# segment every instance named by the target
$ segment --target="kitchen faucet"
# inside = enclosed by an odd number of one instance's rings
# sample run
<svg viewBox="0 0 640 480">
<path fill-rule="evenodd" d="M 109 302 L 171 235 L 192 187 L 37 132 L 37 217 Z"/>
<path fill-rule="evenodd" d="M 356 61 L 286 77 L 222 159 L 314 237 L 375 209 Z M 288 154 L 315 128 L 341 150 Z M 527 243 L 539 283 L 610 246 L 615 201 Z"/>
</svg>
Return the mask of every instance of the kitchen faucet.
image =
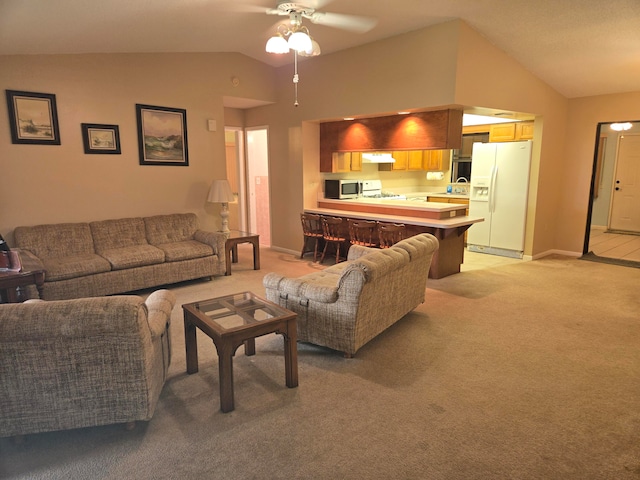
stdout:
<svg viewBox="0 0 640 480">
<path fill-rule="evenodd" d="M 467 179 L 464 177 L 460 177 L 456 179 L 455 183 L 467 183 Z"/>
</svg>

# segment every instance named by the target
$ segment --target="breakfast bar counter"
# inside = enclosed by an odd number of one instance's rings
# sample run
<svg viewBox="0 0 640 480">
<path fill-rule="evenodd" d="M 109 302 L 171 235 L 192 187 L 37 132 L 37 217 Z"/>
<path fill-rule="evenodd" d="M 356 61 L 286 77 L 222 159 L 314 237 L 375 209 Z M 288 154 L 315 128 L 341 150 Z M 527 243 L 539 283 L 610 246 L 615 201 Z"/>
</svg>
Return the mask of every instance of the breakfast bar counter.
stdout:
<svg viewBox="0 0 640 480">
<path fill-rule="evenodd" d="M 398 200 L 360 199 L 352 201 L 323 199 L 318 201 L 318 208 L 305 209 L 304 212 L 329 216 L 405 224 L 407 228 L 407 234 L 411 236 L 420 233 L 431 233 L 438 239 L 440 244 L 439 249 L 434 256 L 429 274 L 430 278 L 440 278 L 460 272 L 460 267 L 464 259 L 464 233 L 472 224 L 484 221 L 483 217 L 472 217 L 465 215 L 466 205 L 460 204 L 429 202 L 417 202 Z"/>
</svg>

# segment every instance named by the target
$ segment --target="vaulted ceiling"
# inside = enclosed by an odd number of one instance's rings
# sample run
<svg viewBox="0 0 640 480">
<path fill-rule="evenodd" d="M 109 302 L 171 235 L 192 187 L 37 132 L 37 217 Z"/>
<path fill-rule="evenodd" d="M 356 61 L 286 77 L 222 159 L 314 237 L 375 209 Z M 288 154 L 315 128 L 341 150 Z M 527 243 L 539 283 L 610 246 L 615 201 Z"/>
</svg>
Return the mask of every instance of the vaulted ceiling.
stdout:
<svg viewBox="0 0 640 480">
<path fill-rule="evenodd" d="M 300 0 L 302 4 L 328 12 L 374 17 L 378 20 L 376 26 L 364 34 L 303 21 L 326 54 L 458 18 L 463 20 L 493 43 L 563 95 L 570 98 L 640 90 L 640 3 L 636 0 L 612 0 L 605 2 L 590 0 L 539 0 L 533 1 L 473 0 Z M 73 0 L 45 1 L 1 0 L 0 5 L 0 55 L 144 52 L 238 52 L 275 66 L 291 62 L 292 55 L 278 56 L 265 53 L 264 46 L 278 23 L 287 22 L 287 17 L 268 16 L 265 11 L 276 6 L 277 0 L 115 0 L 101 1 Z"/>
</svg>

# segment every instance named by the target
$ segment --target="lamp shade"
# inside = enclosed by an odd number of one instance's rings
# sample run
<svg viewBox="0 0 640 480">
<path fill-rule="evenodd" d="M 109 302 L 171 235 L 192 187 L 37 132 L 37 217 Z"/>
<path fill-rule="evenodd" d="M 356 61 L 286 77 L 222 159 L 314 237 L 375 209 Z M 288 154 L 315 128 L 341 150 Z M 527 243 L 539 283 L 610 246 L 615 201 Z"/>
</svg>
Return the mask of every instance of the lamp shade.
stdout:
<svg viewBox="0 0 640 480">
<path fill-rule="evenodd" d="M 213 203 L 226 203 L 231 202 L 235 199 L 228 180 L 224 179 L 225 180 L 213 180 L 208 194 L 207 201 Z"/>
</svg>

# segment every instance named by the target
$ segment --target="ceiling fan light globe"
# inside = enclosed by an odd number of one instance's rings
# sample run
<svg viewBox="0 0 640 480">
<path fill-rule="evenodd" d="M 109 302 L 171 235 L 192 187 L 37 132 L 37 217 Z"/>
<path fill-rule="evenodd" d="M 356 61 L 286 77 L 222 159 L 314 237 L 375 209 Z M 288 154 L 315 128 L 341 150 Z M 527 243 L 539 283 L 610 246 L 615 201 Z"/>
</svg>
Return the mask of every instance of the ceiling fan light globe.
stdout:
<svg viewBox="0 0 640 480">
<path fill-rule="evenodd" d="M 267 42 L 265 49 L 267 53 L 281 54 L 285 54 L 289 52 L 289 46 L 286 40 L 282 36 L 278 34 L 270 38 Z"/>
<path fill-rule="evenodd" d="M 309 36 L 305 33 L 301 31 L 298 31 L 291 34 L 288 40 L 288 47 L 293 50 L 300 52 L 304 52 L 312 50 L 312 42 Z"/>
<path fill-rule="evenodd" d="M 316 56 L 320 55 L 321 51 L 319 44 L 312 38 L 311 39 L 311 49 L 307 50 L 304 51 L 304 55 L 307 56 Z"/>
</svg>

